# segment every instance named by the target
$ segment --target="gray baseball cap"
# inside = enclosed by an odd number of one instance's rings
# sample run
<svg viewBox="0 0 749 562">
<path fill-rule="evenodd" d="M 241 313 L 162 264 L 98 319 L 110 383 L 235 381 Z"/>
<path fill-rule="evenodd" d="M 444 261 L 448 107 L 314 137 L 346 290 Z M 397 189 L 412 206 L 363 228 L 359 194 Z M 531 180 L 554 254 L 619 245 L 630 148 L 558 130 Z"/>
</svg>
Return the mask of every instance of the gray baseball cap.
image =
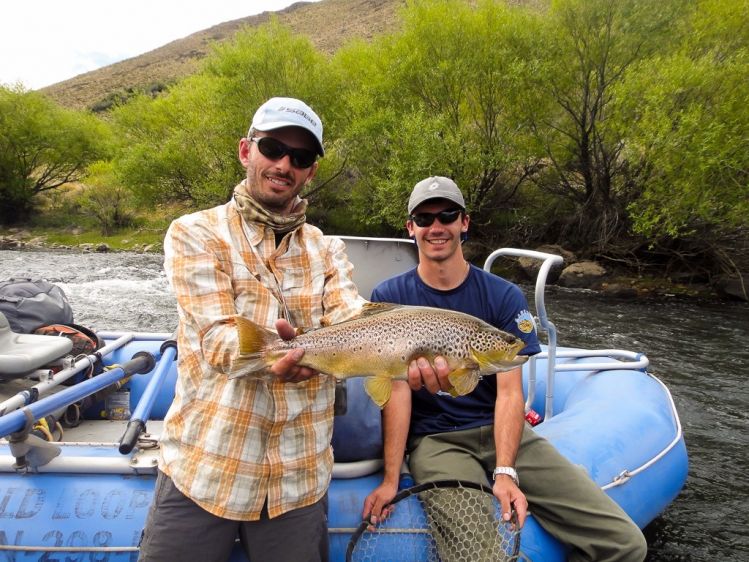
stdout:
<svg viewBox="0 0 749 562">
<path fill-rule="evenodd" d="M 275 97 L 270 99 L 258 108 L 250 126 L 250 130 L 269 131 L 289 126 L 300 127 L 312 133 L 317 143 L 317 153 L 321 156 L 325 155 L 322 143 L 323 131 L 322 123 L 318 115 L 306 104 L 300 100 L 293 98 Z"/>
<path fill-rule="evenodd" d="M 465 209 L 465 202 L 462 194 L 456 183 L 449 178 L 440 176 L 433 176 L 420 181 L 414 187 L 408 203 L 408 213 L 411 214 L 415 208 L 426 201 L 434 199 L 447 199 L 457 204 L 463 209 Z"/>
</svg>

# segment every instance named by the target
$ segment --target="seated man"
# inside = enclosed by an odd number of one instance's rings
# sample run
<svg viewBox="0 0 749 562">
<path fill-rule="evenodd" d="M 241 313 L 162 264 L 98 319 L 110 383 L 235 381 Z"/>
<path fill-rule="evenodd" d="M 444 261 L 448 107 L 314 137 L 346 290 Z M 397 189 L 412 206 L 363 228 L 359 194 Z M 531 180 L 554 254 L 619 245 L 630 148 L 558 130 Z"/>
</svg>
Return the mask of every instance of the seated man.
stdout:
<svg viewBox="0 0 749 562">
<path fill-rule="evenodd" d="M 570 560 L 621 561 L 642 561 L 648 548 L 642 534 L 626 513 L 589 478 L 585 471 L 573 465 L 525 422 L 521 368 L 484 378 L 470 395 L 454 398 L 445 394 L 450 388 L 447 364 L 439 356 L 431 366 L 423 357 L 411 363 L 408 370 L 409 380 L 394 383 L 391 398 L 383 410 L 385 468 L 383 482 L 365 500 L 363 517 L 381 517 L 383 505 L 395 496 L 405 450 L 409 453 L 409 467 L 416 483 L 458 478 L 484 484 L 493 479 L 493 493 L 501 504 L 504 519 L 509 520 L 511 507 L 516 510 L 521 527 L 530 508 L 541 526 L 570 548 Z M 380 283 L 373 292 L 372 301 L 447 308 L 470 314 L 523 339 L 527 345 L 519 354 L 531 355 L 540 351 L 533 321 L 524 296 L 516 285 L 471 265 L 464 259 L 461 243 L 470 224 L 462 193 L 453 181 L 444 177 L 430 177 L 416 184 L 409 200 L 406 228 L 418 247 L 419 265 L 412 270 Z"/>
</svg>

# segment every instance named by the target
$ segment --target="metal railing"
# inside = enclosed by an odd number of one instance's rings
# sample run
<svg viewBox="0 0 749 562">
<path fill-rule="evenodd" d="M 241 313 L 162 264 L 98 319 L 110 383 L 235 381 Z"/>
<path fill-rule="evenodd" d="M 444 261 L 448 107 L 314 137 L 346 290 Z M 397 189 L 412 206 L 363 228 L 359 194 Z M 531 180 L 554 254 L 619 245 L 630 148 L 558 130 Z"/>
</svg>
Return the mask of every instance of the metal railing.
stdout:
<svg viewBox="0 0 749 562">
<path fill-rule="evenodd" d="M 557 350 L 557 328 L 549 319 L 545 307 L 545 294 L 546 282 L 550 269 L 555 265 L 561 265 L 563 261 L 562 256 L 530 250 L 510 248 L 501 248 L 491 253 L 484 262 L 483 270 L 490 272 L 492 266 L 498 257 L 508 256 L 513 257 L 526 257 L 542 261 L 536 280 L 534 296 L 537 320 L 540 327 L 547 335 L 547 350 L 531 357 L 529 365 L 528 394 L 525 406 L 527 412 L 535 398 L 537 377 L 536 360 L 547 358 L 547 379 L 544 414 L 544 419 L 550 419 L 553 415 L 553 404 L 555 373 L 562 371 L 595 371 L 625 369 L 645 370 L 650 362 L 645 355 L 624 350 L 613 349 L 595 350 Z M 584 358 L 587 357 L 602 357 L 609 361 L 570 364 L 556 363 L 558 358 Z"/>
</svg>

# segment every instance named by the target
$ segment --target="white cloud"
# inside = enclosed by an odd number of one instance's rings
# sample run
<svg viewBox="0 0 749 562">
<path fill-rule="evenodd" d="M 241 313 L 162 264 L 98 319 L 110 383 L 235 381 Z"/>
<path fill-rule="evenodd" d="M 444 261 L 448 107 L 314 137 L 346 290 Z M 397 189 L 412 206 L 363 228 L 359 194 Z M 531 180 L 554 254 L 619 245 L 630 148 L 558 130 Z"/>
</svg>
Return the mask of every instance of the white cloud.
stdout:
<svg viewBox="0 0 749 562">
<path fill-rule="evenodd" d="M 174 40 L 217 24 L 267 11 L 277 11 L 293 3 L 294 0 L 135 0 L 98 3 L 85 0 L 3 0 L 0 4 L 0 84 L 14 84 L 20 81 L 26 88 L 37 89 L 154 49 Z"/>
</svg>

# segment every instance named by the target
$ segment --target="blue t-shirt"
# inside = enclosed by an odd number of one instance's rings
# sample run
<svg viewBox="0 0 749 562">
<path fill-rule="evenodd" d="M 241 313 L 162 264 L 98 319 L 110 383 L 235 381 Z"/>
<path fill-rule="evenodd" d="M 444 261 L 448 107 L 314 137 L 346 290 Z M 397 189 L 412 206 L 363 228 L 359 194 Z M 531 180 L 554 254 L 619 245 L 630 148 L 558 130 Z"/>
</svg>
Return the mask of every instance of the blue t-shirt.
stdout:
<svg viewBox="0 0 749 562">
<path fill-rule="evenodd" d="M 453 310 L 473 315 L 500 329 L 520 337 L 527 345 L 519 354 L 532 355 L 540 351 L 535 325 L 526 300 L 519 287 L 499 277 L 472 265 L 467 277 L 461 285 L 453 289 L 445 291 L 430 287 L 421 280 L 415 268 L 407 272 L 382 282 L 373 290 L 371 298 L 372 302 L 388 302 L 398 304 L 434 307 Z M 434 395 L 423 389 L 412 393 L 412 411 L 410 433 L 413 436 L 473 428 L 493 423 L 497 388 L 496 375 L 484 376 L 474 391 L 466 396 L 455 397 L 440 394 Z"/>
</svg>

